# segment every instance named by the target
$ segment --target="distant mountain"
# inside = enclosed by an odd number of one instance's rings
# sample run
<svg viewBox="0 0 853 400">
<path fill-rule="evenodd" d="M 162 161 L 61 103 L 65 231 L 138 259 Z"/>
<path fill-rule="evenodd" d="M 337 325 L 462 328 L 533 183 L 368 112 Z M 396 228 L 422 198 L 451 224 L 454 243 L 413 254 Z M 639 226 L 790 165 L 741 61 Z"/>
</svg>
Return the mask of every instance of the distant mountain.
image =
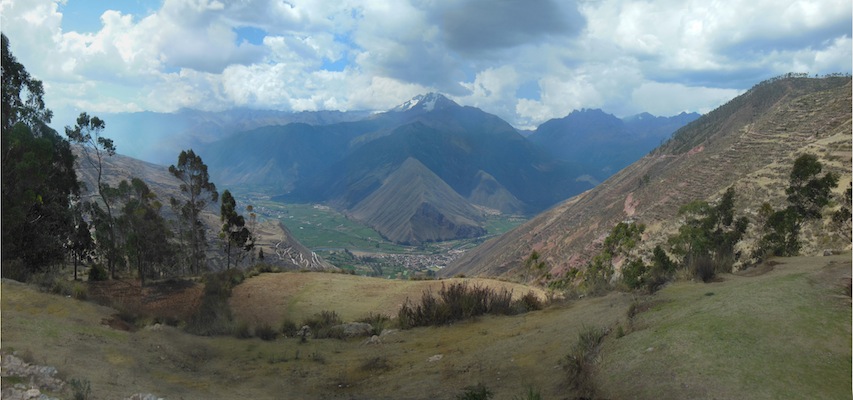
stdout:
<svg viewBox="0 0 853 400">
<path fill-rule="evenodd" d="M 275 195 L 278 201 L 326 204 L 374 227 L 385 237 L 401 242 L 417 242 L 465 237 L 482 230 L 482 218 L 470 215 L 471 206 L 478 206 L 480 211 L 527 215 L 539 212 L 571 196 L 590 189 L 615 169 L 629 163 L 649 151 L 636 144 L 650 136 L 658 144 L 660 131 L 668 129 L 673 120 L 642 115 L 625 122 L 600 111 L 596 113 L 574 113 L 565 119 L 549 121 L 528 138 L 499 117 L 473 107 L 461 106 L 439 93 L 428 93 L 413 98 L 385 112 L 372 114 L 360 120 L 318 125 L 299 123 L 262 127 L 199 146 L 196 150 L 205 160 L 215 181 L 222 185 L 252 187 Z M 417 176 L 425 176 L 427 170 L 437 178 L 423 180 L 418 193 L 432 199 L 448 199 L 444 184 L 468 203 L 468 207 L 437 208 L 444 221 L 451 221 L 454 228 L 440 225 L 438 219 L 401 228 L 388 221 L 410 221 L 413 212 L 410 204 L 389 200 L 403 195 L 391 195 L 388 184 L 408 161 L 413 160 L 422 165 Z M 579 147 L 556 153 L 552 150 L 565 147 L 565 143 L 576 143 Z M 476 225 L 479 229 L 462 228 Z M 557 144 L 544 145 L 550 140 Z"/>
<path fill-rule="evenodd" d="M 623 119 L 618 118 L 599 109 L 585 109 L 578 111 L 574 111 L 565 117 L 547 121 L 540 126 L 527 138 L 557 159 L 574 163 L 588 178 L 598 182 L 602 181 L 646 154 L 671 136 L 674 131 L 700 117 L 695 113 L 684 113 L 671 117 L 657 117 L 644 113 Z"/>
<path fill-rule="evenodd" d="M 135 113 L 109 113 L 97 115 L 106 122 L 105 134 L 116 141 L 119 152 L 135 158 L 161 164 L 168 164 L 176 162 L 178 154 L 183 150 L 226 138 L 236 133 L 268 126 L 277 126 L 295 123 L 319 126 L 349 121 L 355 121 L 367 118 L 372 113 L 365 111 L 311 111 L 295 112 L 266 110 L 236 109 L 214 112 L 185 109 L 172 113 L 141 112 Z"/>
<path fill-rule="evenodd" d="M 519 227 L 468 252 L 440 273 L 445 276 L 460 274 L 521 278 L 524 259 L 536 249 L 555 277 L 571 268 L 582 267 L 600 248 L 603 239 L 618 222 L 628 219 L 647 225 L 641 250 L 648 252 L 655 244 L 663 244 L 678 228 L 677 212 L 682 205 L 694 200 L 714 201 L 729 187 L 734 187 L 738 196 L 736 208 L 754 222 L 762 203 L 767 202 L 778 209 L 785 205 L 785 192 L 794 159 L 804 153 L 817 154 L 825 170 L 840 173 L 842 186 L 851 179 L 851 79 L 846 76 L 819 79 L 803 78 L 776 79 L 759 84 L 744 94 L 678 130 L 671 139 L 649 154 L 617 173 L 595 188 L 559 204 Z M 827 234 L 820 222 L 803 230 L 803 255 L 822 254 L 824 248 L 849 248 L 850 242 Z M 742 249 L 745 258 L 749 254 L 759 234 L 753 224 Z"/>
<path fill-rule="evenodd" d="M 481 213 L 419 161 L 413 158 L 407 158 L 378 188 L 352 208 L 350 215 L 356 219 L 361 220 L 383 234 L 387 239 L 398 243 L 411 244 L 418 244 L 452 239 L 478 237 L 486 234 Z"/>
</svg>

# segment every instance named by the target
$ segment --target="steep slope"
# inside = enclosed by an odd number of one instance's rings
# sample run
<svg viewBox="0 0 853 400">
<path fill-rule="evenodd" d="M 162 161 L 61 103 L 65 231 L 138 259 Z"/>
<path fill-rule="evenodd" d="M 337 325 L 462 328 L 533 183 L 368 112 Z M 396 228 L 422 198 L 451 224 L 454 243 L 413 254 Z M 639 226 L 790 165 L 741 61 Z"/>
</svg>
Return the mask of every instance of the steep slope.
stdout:
<svg viewBox="0 0 853 400">
<path fill-rule="evenodd" d="M 613 176 L 602 184 L 555 207 L 516 229 L 469 252 L 443 271 L 445 277 L 457 274 L 500 276 L 515 275 L 523 260 L 535 249 L 541 254 L 555 275 L 585 264 L 614 224 L 630 218 L 648 225 L 644 246 L 650 247 L 663 242 L 677 227 L 676 213 L 679 207 L 692 200 L 712 200 L 730 186 L 734 186 L 739 196 L 736 206 L 754 221 L 759 205 L 766 201 L 779 208 L 784 202 L 784 191 L 793 161 L 799 155 L 806 152 L 818 155 L 826 170 L 837 171 L 841 176 L 841 186 L 845 187 L 851 176 L 851 86 L 849 77 L 833 77 L 821 79 L 795 78 L 776 79 L 756 85 L 753 89 L 679 130 L 669 142 Z M 850 246 L 820 229 L 807 229 L 803 255 L 822 252 L 822 246 Z"/>
<path fill-rule="evenodd" d="M 363 221 L 391 241 L 409 244 L 482 236 L 487 232 L 481 226 L 483 218 L 475 208 L 415 158 L 407 158 L 399 168 L 386 179 L 380 187 L 351 209 L 350 215 L 354 218 Z"/>
<path fill-rule="evenodd" d="M 162 215 L 169 220 L 176 217 L 168 204 L 170 197 L 185 201 L 185 194 L 180 190 L 181 182 L 168 172 L 167 167 L 146 162 L 122 155 L 118 154 L 104 158 L 104 182 L 115 187 L 122 180 L 129 180 L 135 177 L 143 179 L 164 205 L 161 210 Z M 332 270 L 337 269 L 299 243 L 286 228 L 276 221 L 261 221 L 256 228 L 257 241 L 256 246 L 265 251 L 267 262 L 287 268 L 318 270 Z M 212 265 L 225 267 L 218 235 L 221 225 L 219 214 L 219 204 L 209 203 L 202 216 L 207 229 L 206 234 L 209 242 L 207 255 Z M 79 147 L 74 149 L 78 157 L 77 169 L 78 177 L 86 186 L 81 195 L 84 200 L 97 200 L 96 189 L 96 174 L 86 161 L 80 160 L 81 155 Z"/>
</svg>

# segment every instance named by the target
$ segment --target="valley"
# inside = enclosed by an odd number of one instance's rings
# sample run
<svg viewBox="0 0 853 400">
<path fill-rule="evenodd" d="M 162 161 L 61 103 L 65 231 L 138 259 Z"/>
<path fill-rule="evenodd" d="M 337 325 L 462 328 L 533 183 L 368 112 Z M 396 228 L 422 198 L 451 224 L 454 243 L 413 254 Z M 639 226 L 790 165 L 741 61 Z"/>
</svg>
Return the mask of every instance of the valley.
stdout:
<svg viewBox="0 0 853 400">
<path fill-rule="evenodd" d="M 327 206 L 316 204 L 287 204 L 271 200 L 269 196 L 249 190 L 247 195 L 237 196 L 242 204 L 252 204 L 260 221 L 276 221 L 283 224 L 295 239 L 336 267 L 361 275 L 401 279 L 434 277 L 438 271 L 450 264 L 464 252 L 491 238 L 502 234 L 526 221 L 525 217 L 488 213 L 485 217 L 486 236 L 475 238 L 429 243 L 413 246 L 397 244 L 387 240 L 374 230 Z"/>
</svg>

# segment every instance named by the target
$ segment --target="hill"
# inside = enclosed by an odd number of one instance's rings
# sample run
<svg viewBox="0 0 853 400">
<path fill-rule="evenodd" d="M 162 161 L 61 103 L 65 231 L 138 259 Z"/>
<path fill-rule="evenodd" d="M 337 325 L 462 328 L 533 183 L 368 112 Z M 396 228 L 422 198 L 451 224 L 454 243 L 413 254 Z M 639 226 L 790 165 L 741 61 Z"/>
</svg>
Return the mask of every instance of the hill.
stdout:
<svg viewBox="0 0 853 400">
<path fill-rule="evenodd" d="M 374 345 L 363 340 L 279 338 L 273 341 L 226 336 L 196 337 L 168 325 L 149 325 L 134 331 L 117 330 L 106 323 L 117 319 L 118 310 L 43 292 L 8 279 L 2 281 L 3 398 L 17 382 L 27 391 L 32 383 L 51 397 L 72 398 L 70 384 L 61 394 L 30 378 L 44 370 L 67 383 L 73 379 L 90 384 L 93 398 L 127 398 L 135 393 L 152 393 L 159 397 L 193 399 L 261 398 L 455 398 L 467 387 L 481 382 L 499 398 L 523 397 L 529 388 L 546 398 L 572 397 L 571 384 L 562 365 L 581 333 L 593 328 L 608 331 L 598 351 L 591 380 L 598 397 L 614 399 L 703 398 L 849 398 L 851 383 L 851 324 L 849 280 L 851 255 L 781 259 L 749 275 L 724 274 L 716 283 L 676 282 L 649 297 L 620 293 L 556 304 L 544 310 L 511 317 L 488 316 L 447 326 L 385 332 Z M 336 310 L 346 322 L 374 313 L 392 313 L 406 297 L 415 298 L 426 288 L 441 281 L 399 281 L 334 274 L 284 273 L 252 277 L 236 287 L 230 303 L 237 319 L 255 327 L 266 322 L 275 327 L 286 318 L 296 321 L 319 312 Z M 13 354 L 40 368 L 15 368 Z M 477 280 L 482 285 L 512 285 L 505 282 Z M 162 294 L 151 301 L 169 300 Z M 846 278 L 848 294 L 841 293 Z M 526 288 L 513 286 L 515 294 Z"/>
<path fill-rule="evenodd" d="M 455 192 L 448 185 L 416 159 L 409 158 L 384 181 L 380 187 L 351 209 L 350 214 L 353 218 L 363 221 L 385 236 L 389 240 L 397 243 L 416 244 L 462 238 L 480 237 L 487 232 L 481 227 L 484 222 L 481 213 Z"/>
<path fill-rule="evenodd" d="M 593 189 L 565 201 L 510 232 L 467 253 L 441 272 L 446 276 L 458 274 L 496 276 L 517 276 L 523 260 L 535 250 L 541 255 L 555 276 L 570 268 L 583 266 L 597 250 L 604 238 L 618 222 L 629 219 L 648 225 L 643 246 L 650 247 L 665 243 L 667 237 L 677 229 L 676 213 L 681 206 L 693 200 L 713 200 L 733 185 L 739 196 L 735 206 L 754 221 L 761 204 L 767 202 L 778 208 L 785 202 L 784 191 L 794 159 L 803 153 L 816 154 L 827 169 L 840 174 L 842 186 L 851 179 L 851 86 L 849 77 L 809 78 L 788 77 L 765 82 L 676 132 L 671 140 Z M 802 254 L 818 254 L 825 248 L 845 248 L 851 244 L 839 241 L 820 227 L 813 226 L 805 232 L 806 240 Z M 746 236 L 754 238 L 758 235 L 753 231 Z"/>
<path fill-rule="evenodd" d="M 180 190 L 181 182 L 170 173 L 167 167 L 146 162 L 119 154 L 104 158 L 104 182 L 115 187 L 123 180 L 129 180 L 136 177 L 144 181 L 157 196 L 160 202 L 166 205 L 161 208 L 162 215 L 168 219 L 175 219 L 175 213 L 168 205 L 170 197 L 184 201 L 186 195 Z M 299 243 L 279 221 L 267 220 L 259 222 L 256 228 L 256 247 L 263 250 L 267 256 L 266 261 L 274 265 L 293 269 L 330 270 L 335 268 Z M 221 226 L 219 204 L 209 203 L 201 216 L 206 226 L 206 235 L 208 239 L 208 248 L 207 255 L 210 263 L 216 267 L 223 267 L 224 257 L 218 236 Z M 83 182 L 85 188 L 81 194 L 82 199 L 87 200 L 99 199 L 96 193 L 97 181 L 96 172 L 85 162 L 79 160 L 81 150 L 76 147 L 75 152 L 78 156 L 77 170 L 79 179 Z M 246 207 L 242 204 L 241 210 Z"/>
</svg>

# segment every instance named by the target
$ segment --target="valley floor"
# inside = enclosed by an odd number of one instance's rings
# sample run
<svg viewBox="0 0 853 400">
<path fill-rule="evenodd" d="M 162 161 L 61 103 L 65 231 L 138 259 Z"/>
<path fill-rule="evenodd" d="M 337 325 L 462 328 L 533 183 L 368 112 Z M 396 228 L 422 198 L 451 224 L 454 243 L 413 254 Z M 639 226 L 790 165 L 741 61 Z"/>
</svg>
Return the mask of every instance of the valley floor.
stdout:
<svg viewBox="0 0 853 400">
<path fill-rule="evenodd" d="M 556 304 L 544 310 L 511 317 L 485 317 L 444 327 L 417 328 L 383 335 L 377 344 L 366 344 L 364 339 L 275 340 L 191 336 L 173 327 L 155 325 L 132 332 L 114 329 L 105 324 L 117 311 L 87 302 L 42 293 L 29 286 L 4 280 L 2 284 L 2 353 L 17 353 L 31 363 L 54 366 L 63 380 L 79 379 L 90 382 L 94 399 L 126 398 L 135 393 L 152 393 L 169 399 L 290 398 L 394 399 L 455 398 L 465 387 L 482 383 L 501 400 L 525 395 L 528 387 L 540 392 L 545 399 L 573 397 L 561 363 L 581 331 L 590 327 L 609 329 L 597 358 L 593 377 L 599 396 L 612 399 L 655 398 L 851 398 L 851 303 L 849 293 L 851 255 L 780 259 L 741 275 L 725 275 L 715 283 L 677 282 L 650 297 L 615 292 L 605 296 Z M 303 315 L 325 309 L 338 310 L 347 320 L 391 307 L 384 302 L 399 302 L 399 294 L 417 299 L 423 289 L 409 281 L 390 281 L 343 275 L 282 273 L 261 275 L 238 286 L 231 304 L 239 319 L 283 318 L 287 312 Z M 279 297 L 251 296 L 250 285 L 275 285 Z M 363 280 L 326 287 L 329 277 Z M 4 376 L 3 387 L 27 378 Z M 48 396 L 70 397 L 67 392 Z"/>
</svg>

